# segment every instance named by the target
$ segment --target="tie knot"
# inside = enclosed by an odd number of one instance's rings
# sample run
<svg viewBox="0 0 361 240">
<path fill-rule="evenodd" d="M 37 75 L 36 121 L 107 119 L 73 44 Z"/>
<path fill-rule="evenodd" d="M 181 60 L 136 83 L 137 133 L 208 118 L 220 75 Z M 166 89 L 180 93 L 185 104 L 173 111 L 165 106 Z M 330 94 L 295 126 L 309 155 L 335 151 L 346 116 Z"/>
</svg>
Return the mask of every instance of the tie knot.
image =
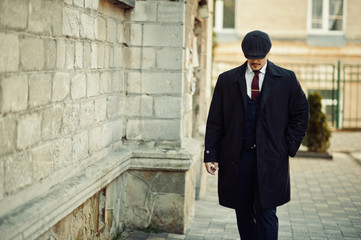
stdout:
<svg viewBox="0 0 361 240">
<path fill-rule="evenodd" d="M 260 72 L 260 70 L 254 70 L 255 75 L 258 76 Z"/>
</svg>

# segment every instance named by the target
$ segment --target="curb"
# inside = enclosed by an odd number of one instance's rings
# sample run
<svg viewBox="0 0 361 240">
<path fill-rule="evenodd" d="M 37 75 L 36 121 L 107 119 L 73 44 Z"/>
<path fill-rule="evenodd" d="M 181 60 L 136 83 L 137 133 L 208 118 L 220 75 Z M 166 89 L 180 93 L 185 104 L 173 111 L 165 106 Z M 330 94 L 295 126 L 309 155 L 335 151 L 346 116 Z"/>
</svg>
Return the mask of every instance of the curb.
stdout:
<svg viewBox="0 0 361 240">
<path fill-rule="evenodd" d="M 304 158 L 321 159 L 332 160 L 333 158 L 332 154 L 329 151 L 324 153 L 314 152 L 300 150 L 300 151 L 297 152 L 295 157 Z"/>
</svg>

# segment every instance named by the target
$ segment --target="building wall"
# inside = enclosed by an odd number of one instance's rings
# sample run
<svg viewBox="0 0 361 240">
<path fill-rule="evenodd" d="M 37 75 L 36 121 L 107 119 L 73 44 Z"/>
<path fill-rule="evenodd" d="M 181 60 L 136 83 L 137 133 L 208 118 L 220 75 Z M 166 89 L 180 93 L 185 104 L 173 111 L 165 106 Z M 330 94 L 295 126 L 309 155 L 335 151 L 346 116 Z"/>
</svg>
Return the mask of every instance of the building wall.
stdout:
<svg viewBox="0 0 361 240">
<path fill-rule="evenodd" d="M 126 194 L 139 194 L 145 188 L 125 190 L 133 175 L 129 171 L 139 171 L 146 176 L 150 172 L 171 177 L 182 175 L 183 184 L 187 186 L 181 196 L 181 209 L 175 209 L 183 214 L 180 220 L 169 219 L 179 227 L 174 230 L 166 223 L 163 230 L 182 232 L 186 230 L 191 222 L 196 188 L 195 178 L 201 163 L 201 142 L 192 140 L 194 115 L 201 119 L 206 117 L 193 111 L 193 100 L 192 81 L 195 69 L 189 62 L 193 57 L 191 41 L 194 35 L 195 20 L 198 16 L 198 1 L 135 1 L 135 8 L 125 8 L 116 1 L 100 0 L 39 0 L 9 1 L 0 1 L 0 219 L 4 224 L 0 224 L 0 234 L 7 239 L 19 238 L 30 239 L 38 238 L 42 233 L 73 238 L 78 234 L 96 234 L 96 209 L 100 189 L 106 188 L 111 203 L 108 211 L 113 210 L 116 202 L 118 211 L 111 213 L 102 238 L 106 239 L 127 224 L 133 225 L 131 219 L 124 218 L 127 208 L 130 212 L 142 206 L 131 207 Z M 166 206 L 158 211 L 151 211 L 147 221 L 136 223 L 136 227 L 158 226 L 153 213 L 160 217 L 167 212 Z M 202 57 L 209 47 L 203 46 L 204 40 L 199 40 L 203 48 Z M 89 223 L 93 224 L 90 233 L 84 231 Z M 173 192 L 161 191 L 163 196 L 170 197 Z M 87 213 L 89 222 L 77 213 Z M 206 76 L 202 75 L 197 81 L 206 82 Z M 206 29 L 207 23 L 205 19 L 201 27 Z M 201 38 L 208 38 L 210 33 L 206 32 Z M 156 201 L 155 207 L 161 206 L 161 201 Z M 203 97 L 208 90 L 202 90 Z M 198 120 L 197 125 L 205 124 Z"/>
</svg>

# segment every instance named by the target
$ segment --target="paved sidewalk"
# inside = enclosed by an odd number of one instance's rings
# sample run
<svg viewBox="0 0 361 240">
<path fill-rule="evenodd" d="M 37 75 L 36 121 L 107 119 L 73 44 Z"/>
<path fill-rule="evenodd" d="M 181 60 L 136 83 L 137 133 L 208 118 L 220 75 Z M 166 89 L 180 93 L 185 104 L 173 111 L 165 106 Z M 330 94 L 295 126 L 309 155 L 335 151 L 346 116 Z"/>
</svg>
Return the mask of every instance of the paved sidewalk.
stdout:
<svg viewBox="0 0 361 240">
<path fill-rule="evenodd" d="M 361 133 L 335 132 L 331 141 L 331 150 L 333 154 L 333 160 L 299 158 L 291 159 L 291 183 L 292 189 L 291 202 L 278 208 L 279 226 L 279 240 L 352 240 L 361 239 L 361 164 L 351 157 L 361 153 Z M 216 187 L 216 177 L 209 176 L 207 195 L 196 203 L 194 221 L 190 230 L 184 235 L 165 233 L 156 234 L 137 231 L 127 235 L 126 239 L 168 240 L 184 239 L 189 240 L 234 240 L 239 239 L 234 210 L 218 206 Z"/>
</svg>

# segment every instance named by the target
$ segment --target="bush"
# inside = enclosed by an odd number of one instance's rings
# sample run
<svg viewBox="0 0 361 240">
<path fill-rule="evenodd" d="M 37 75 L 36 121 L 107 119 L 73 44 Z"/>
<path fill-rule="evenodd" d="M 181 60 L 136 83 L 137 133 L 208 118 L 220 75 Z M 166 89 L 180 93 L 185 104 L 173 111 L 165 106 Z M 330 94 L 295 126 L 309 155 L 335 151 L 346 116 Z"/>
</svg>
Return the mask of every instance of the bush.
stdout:
<svg viewBox="0 0 361 240">
<path fill-rule="evenodd" d="M 330 145 L 330 142 L 329 142 L 331 134 L 327 124 L 326 115 L 322 111 L 322 106 L 321 101 L 322 97 L 320 93 L 317 92 L 309 93 L 308 100 L 310 111 L 310 117 L 308 129 L 305 137 L 302 144 L 308 147 L 308 151 L 319 152 L 326 152 Z"/>
</svg>

